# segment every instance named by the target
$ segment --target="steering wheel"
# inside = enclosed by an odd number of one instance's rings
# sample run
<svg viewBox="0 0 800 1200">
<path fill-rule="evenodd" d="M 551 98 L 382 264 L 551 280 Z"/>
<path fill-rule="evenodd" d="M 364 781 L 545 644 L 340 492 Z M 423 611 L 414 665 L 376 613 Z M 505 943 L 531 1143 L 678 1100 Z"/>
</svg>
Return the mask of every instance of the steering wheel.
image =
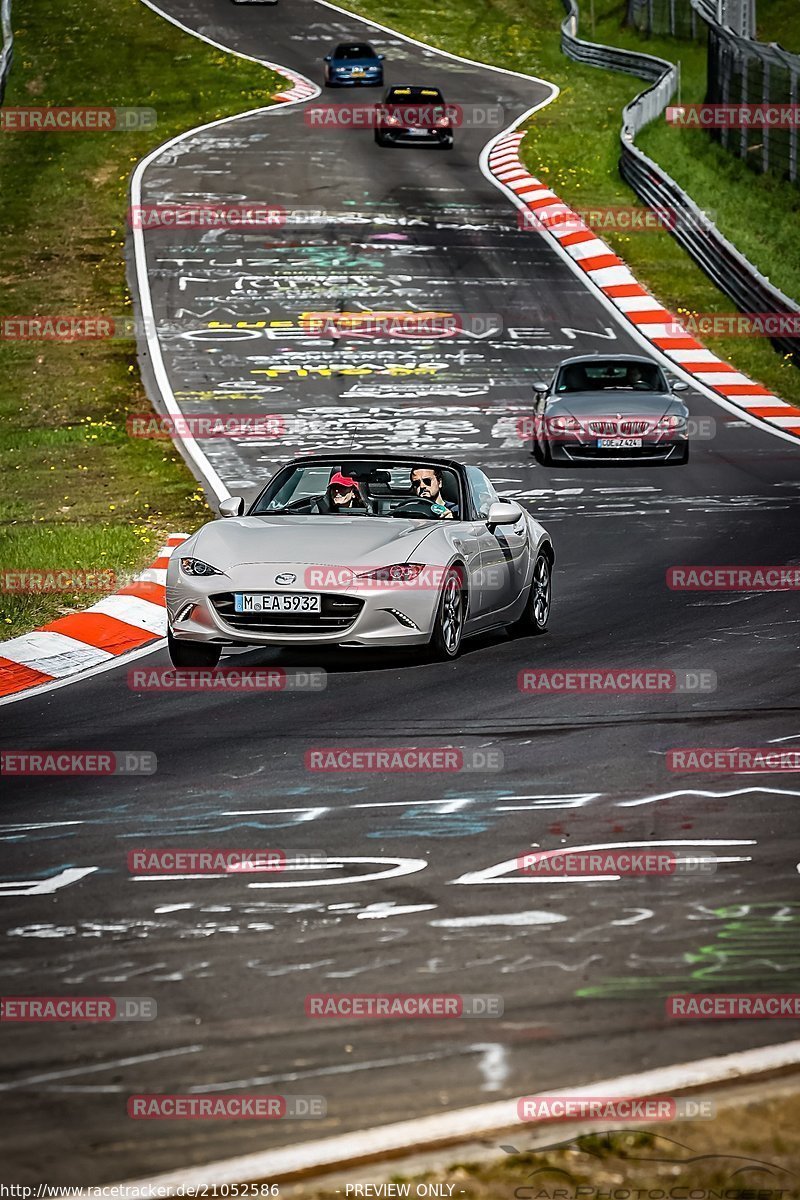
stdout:
<svg viewBox="0 0 800 1200">
<path fill-rule="evenodd" d="M 391 513 L 392 517 L 416 517 L 427 518 L 440 515 L 433 512 L 435 502 L 422 497 L 419 497 L 406 502 L 393 509 Z"/>
</svg>

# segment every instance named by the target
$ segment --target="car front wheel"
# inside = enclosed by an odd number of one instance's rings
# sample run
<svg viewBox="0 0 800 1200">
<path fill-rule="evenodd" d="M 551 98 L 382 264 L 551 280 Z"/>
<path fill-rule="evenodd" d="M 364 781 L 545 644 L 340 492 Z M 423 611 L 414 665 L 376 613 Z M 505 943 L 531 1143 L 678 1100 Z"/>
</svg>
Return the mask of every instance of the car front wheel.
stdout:
<svg viewBox="0 0 800 1200">
<path fill-rule="evenodd" d="M 221 657 L 222 647 L 211 643 L 205 643 L 190 641 L 180 641 L 174 638 L 170 630 L 168 632 L 168 650 L 173 666 L 177 668 L 213 668 L 217 666 Z"/>
<path fill-rule="evenodd" d="M 430 644 L 433 653 L 438 660 L 454 659 L 458 656 L 462 642 L 466 613 L 466 596 L 462 577 L 459 571 L 454 568 L 447 573 L 441 593 Z"/>
</svg>

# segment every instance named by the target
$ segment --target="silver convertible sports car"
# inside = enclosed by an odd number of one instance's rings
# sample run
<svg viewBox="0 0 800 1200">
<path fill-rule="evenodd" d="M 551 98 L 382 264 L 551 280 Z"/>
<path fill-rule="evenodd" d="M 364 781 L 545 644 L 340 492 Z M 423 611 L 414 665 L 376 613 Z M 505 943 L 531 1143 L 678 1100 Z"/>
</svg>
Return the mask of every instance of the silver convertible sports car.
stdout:
<svg viewBox="0 0 800 1200">
<path fill-rule="evenodd" d="M 231 495 L 220 504 L 221 517 L 202 526 L 171 558 L 167 574 L 168 643 L 176 667 L 214 667 L 225 645 L 388 647 L 429 645 L 437 658 L 455 658 L 464 637 L 504 625 L 532 635 L 545 631 L 551 603 L 552 541 L 546 530 L 513 501 L 502 500 L 482 470 L 450 460 L 340 454 L 297 458 L 280 469 L 246 510 L 243 498 Z"/>
<path fill-rule="evenodd" d="M 534 388 L 533 453 L 543 465 L 634 461 L 683 465 L 689 460 L 688 407 L 674 393 L 688 389 L 685 382 L 674 380 L 670 385 L 659 365 L 644 357 L 619 355 L 612 358 L 594 355 L 574 357 L 562 362 L 551 381 Z"/>
</svg>

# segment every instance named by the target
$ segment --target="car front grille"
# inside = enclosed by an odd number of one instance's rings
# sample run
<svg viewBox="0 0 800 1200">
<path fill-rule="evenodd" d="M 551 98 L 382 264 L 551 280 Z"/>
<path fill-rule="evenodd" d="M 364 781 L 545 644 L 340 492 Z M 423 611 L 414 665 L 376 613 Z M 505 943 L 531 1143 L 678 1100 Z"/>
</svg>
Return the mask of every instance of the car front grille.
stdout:
<svg viewBox="0 0 800 1200">
<path fill-rule="evenodd" d="M 640 435 L 654 430 L 654 423 L 645 419 L 623 419 L 612 419 L 592 420 L 588 422 L 588 429 L 592 434 L 606 436 L 627 436 Z"/>
<path fill-rule="evenodd" d="M 218 616 L 229 626 L 239 631 L 266 634 L 317 634 L 347 630 L 354 624 L 364 605 L 363 599 L 331 594 L 321 594 L 321 612 L 317 613 L 235 613 L 234 608 L 234 593 L 223 593 L 211 596 L 210 600 Z"/>
</svg>

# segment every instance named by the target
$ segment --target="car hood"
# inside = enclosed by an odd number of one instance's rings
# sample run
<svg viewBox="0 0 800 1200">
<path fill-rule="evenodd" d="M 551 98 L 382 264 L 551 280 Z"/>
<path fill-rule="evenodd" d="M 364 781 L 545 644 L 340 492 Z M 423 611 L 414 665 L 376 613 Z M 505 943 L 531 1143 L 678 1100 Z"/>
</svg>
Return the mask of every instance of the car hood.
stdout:
<svg viewBox="0 0 800 1200">
<path fill-rule="evenodd" d="M 577 392 L 554 396 L 548 401 L 547 412 L 570 414 L 578 418 L 593 416 L 634 416 L 658 418 L 669 413 L 687 413 L 686 405 L 671 393 L 636 391 L 617 391 L 609 389 L 600 391 Z"/>
<path fill-rule="evenodd" d="M 394 518 L 291 516 L 258 516 L 222 519 L 208 524 L 198 531 L 192 544 L 187 544 L 188 552 L 220 569 L 251 563 L 292 563 L 316 565 L 356 565 L 379 566 L 406 561 L 425 538 L 440 526 L 429 521 Z"/>
</svg>

